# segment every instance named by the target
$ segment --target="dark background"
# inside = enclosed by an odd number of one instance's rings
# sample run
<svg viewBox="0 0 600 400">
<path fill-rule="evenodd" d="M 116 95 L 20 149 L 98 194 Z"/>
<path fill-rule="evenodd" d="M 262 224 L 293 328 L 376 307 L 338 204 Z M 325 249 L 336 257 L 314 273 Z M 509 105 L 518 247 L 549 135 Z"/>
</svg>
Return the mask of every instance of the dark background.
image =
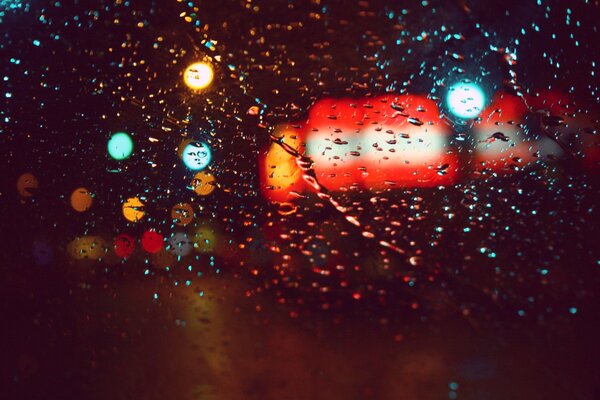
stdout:
<svg viewBox="0 0 600 400">
<path fill-rule="evenodd" d="M 572 94 L 575 114 L 597 113 L 598 4 L 554 1 L 502 1 L 356 2 L 322 1 L 203 1 L 193 6 L 176 2 L 60 2 L 2 3 L 0 92 L 0 199 L 2 351 L 2 398 L 290 398 L 449 398 L 452 381 L 460 384 L 454 395 L 465 399 L 598 398 L 598 332 L 597 169 L 584 168 L 577 135 L 568 140 L 573 154 L 555 163 L 544 159 L 523 173 L 491 181 L 465 181 L 450 189 L 401 189 L 389 198 L 420 204 L 428 218 L 407 225 L 398 240 L 428 249 L 421 268 L 382 249 L 348 227 L 343 218 L 313 196 L 300 204 L 300 212 L 285 218 L 258 194 L 257 159 L 270 143 L 269 133 L 276 124 L 303 120 L 312 103 L 326 97 L 366 98 L 388 92 L 425 94 L 443 98 L 441 81 L 474 76 L 489 96 L 502 89 L 509 70 L 489 45 L 518 49 L 517 81 L 529 95 L 548 89 Z M 169 271 L 154 267 L 140 248 L 129 261 L 71 261 L 65 246 L 78 235 L 101 235 L 109 239 L 124 231 L 138 238 L 149 228 L 171 233 L 170 206 L 183 200 L 202 207 L 202 217 L 218 225 L 225 244 L 213 255 L 219 268 L 210 265 L 207 257 L 185 261 Z M 185 138 L 204 140 L 214 152 L 211 168 L 220 186 L 209 198 L 196 198 L 185 187 L 193 177 L 176 156 L 176 147 Z M 180 74 L 187 64 L 207 56 L 213 57 L 217 77 L 210 90 L 197 96 L 184 87 Z M 312 243 L 325 254 L 336 248 L 346 254 L 337 262 L 353 268 L 323 278 L 310 273 L 313 261 L 299 250 Z M 136 144 L 134 156 L 119 164 L 106 156 L 106 140 L 115 131 L 131 132 Z M 147 218 L 139 224 L 127 224 L 120 213 L 121 202 L 133 195 L 147 196 Z M 83 185 L 97 195 L 90 212 L 79 214 L 68 205 L 71 191 Z M 41 183 L 32 199 L 22 200 L 15 189 L 18 176 L 31 171 Z M 50 265 L 39 266 L 32 251 L 35 241 L 47 243 L 55 254 Z M 363 217 L 411 217 L 414 211 L 377 208 Z M 344 203 L 368 203 L 368 193 L 340 194 Z M 297 232 L 290 243 L 268 233 L 270 224 L 275 232 Z M 390 275 L 373 274 L 385 257 L 393 267 Z M 281 276 L 282 254 L 290 254 L 290 271 Z M 484 245 L 497 250 L 493 260 L 477 250 Z M 442 207 L 449 206 L 458 214 L 449 222 Z M 406 275 L 417 280 L 415 287 L 399 284 Z M 246 113 L 253 104 L 261 107 L 259 117 Z M 239 248 L 250 238 L 256 242 L 248 251 Z M 281 254 L 267 250 L 272 243 L 281 247 Z M 461 34 L 464 39 L 445 39 L 448 34 Z M 464 61 L 454 60 L 448 53 L 462 54 Z M 184 269 L 187 261 L 194 265 L 194 274 Z M 541 268 L 550 270 L 549 278 L 540 277 Z M 471 202 L 477 206 L 469 210 L 458 205 Z M 189 23 L 179 15 L 194 13 Z M 202 42 L 214 40 L 214 51 Z M 318 287 L 334 288 L 325 294 Z"/>
</svg>

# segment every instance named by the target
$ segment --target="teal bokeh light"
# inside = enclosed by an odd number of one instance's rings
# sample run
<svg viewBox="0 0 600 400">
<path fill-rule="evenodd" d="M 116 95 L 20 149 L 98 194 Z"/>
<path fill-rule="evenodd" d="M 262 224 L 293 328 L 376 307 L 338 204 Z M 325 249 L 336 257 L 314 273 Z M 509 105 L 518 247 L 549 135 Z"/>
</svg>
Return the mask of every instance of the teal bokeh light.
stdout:
<svg viewBox="0 0 600 400">
<path fill-rule="evenodd" d="M 118 160 L 123 160 L 128 158 L 132 154 L 133 150 L 133 141 L 127 133 L 119 132 L 112 135 L 108 142 L 107 148 L 109 154 L 113 159 Z"/>
<path fill-rule="evenodd" d="M 211 152 L 208 146 L 201 142 L 192 142 L 185 147 L 183 151 L 182 158 L 184 163 L 189 169 L 194 170 L 202 170 L 210 163 L 211 159 Z"/>
<path fill-rule="evenodd" d="M 462 81 L 457 83 L 450 87 L 447 97 L 447 104 L 450 112 L 457 117 L 466 119 L 477 117 L 483 109 L 485 104 L 485 95 L 481 88 L 474 83 Z"/>
</svg>

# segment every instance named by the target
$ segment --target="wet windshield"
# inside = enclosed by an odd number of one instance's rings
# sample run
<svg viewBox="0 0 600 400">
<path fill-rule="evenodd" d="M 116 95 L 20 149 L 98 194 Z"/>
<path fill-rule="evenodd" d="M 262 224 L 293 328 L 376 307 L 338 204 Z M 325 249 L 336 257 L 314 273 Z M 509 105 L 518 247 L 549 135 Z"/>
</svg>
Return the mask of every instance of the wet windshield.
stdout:
<svg viewBox="0 0 600 400">
<path fill-rule="evenodd" d="M 598 2 L 592 1 L 384 1 L 288 0 L 102 1 L 0 1 L 2 66 L 0 91 L 1 207 L 2 312 L 7 315 L 3 335 L 9 368 L 3 384 L 12 398 L 45 397 L 223 399 L 392 399 L 595 398 L 598 394 L 598 254 L 596 235 L 599 160 Z"/>
</svg>

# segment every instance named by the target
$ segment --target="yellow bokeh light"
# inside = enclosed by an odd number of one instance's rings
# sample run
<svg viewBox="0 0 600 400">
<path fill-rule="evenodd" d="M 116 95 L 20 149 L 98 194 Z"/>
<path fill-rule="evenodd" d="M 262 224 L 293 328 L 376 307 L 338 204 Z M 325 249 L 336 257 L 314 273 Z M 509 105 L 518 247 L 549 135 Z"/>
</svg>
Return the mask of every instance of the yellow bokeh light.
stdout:
<svg viewBox="0 0 600 400">
<path fill-rule="evenodd" d="M 80 212 L 84 212 L 88 210 L 92 206 L 93 200 L 92 194 L 85 188 L 81 187 L 74 190 L 71 195 L 70 200 L 71 205 L 75 211 Z"/>
<path fill-rule="evenodd" d="M 213 80 L 214 76 L 214 73 L 211 65 L 203 62 L 199 62 L 191 65 L 187 67 L 185 71 L 183 76 L 185 84 L 190 88 L 196 90 L 205 88 L 209 86 Z"/>
<path fill-rule="evenodd" d="M 67 246 L 67 252 L 71 258 L 78 260 L 89 259 L 94 260 L 98 260 L 108 253 L 108 246 L 105 240 L 98 236 L 85 236 L 81 237 L 78 237 L 71 241 Z"/>
<path fill-rule="evenodd" d="M 202 253 L 210 253 L 215 251 L 218 236 L 214 227 L 208 224 L 202 225 L 197 228 L 191 237 L 191 240 L 196 251 Z"/>
<path fill-rule="evenodd" d="M 269 149 L 265 160 L 267 169 L 267 185 L 271 186 L 277 190 L 282 189 L 286 189 L 301 179 L 302 172 L 300 168 L 297 164 L 296 159 L 278 144 L 272 143 Z M 283 137 L 283 142 L 297 151 L 300 146 L 300 141 L 295 131 L 291 130 L 284 130 L 276 136 Z"/>
<path fill-rule="evenodd" d="M 204 196 L 208 195 L 214 191 L 215 187 L 215 177 L 211 174 L 204 171 L 196 173 L 193 179 L 191 185 L 193 189 L 196 194 Z"/>
<path fill-rule="evenodd" d="M 145 213 L 144 208 L 143 210 L 144 205 L 142 201 L 137 197 L 133 197 L 128 199 L 123 203 L 122 210 L 123 214 L 126 219 L 131 222 L 136 222 L 140 220 L 144 217 Z"/>
<path fill-rule="evenodd" d="M 267 176 L 267 184 L 276 189 L 286 189 L 301 179 L 302 172 L 300 168 L 297 164 L 296 159 L 279 146 L 280 145 L 273 144 L 269 150 L 265 161 L 267 166 L 268 175 Z"/>
</svg>

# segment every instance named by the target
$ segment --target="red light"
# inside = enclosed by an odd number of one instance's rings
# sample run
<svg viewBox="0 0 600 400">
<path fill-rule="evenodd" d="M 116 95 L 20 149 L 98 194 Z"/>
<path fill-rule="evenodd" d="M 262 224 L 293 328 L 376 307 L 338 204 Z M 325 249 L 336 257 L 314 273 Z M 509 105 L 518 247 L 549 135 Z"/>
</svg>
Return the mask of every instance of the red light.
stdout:
<svg viewBox="0 0 600 400">
<path fill-rule="evenodd" d="M 134 238 L 126 234 L 119 234 L 114 241 L 114 250 L 116 255 L 122 258 L 126 258 L 130 256 L 134 252 L 135 248 L 135 242 Z"/>
<path fill-rule="evenodd" d="M 153 230 L 147 230 L 142 236 L 141 241 L 143 249 L 149 253 L 154 254 L 161 250 L 163 246 L 164 239 L 162 235 Z"/>
</svg>

